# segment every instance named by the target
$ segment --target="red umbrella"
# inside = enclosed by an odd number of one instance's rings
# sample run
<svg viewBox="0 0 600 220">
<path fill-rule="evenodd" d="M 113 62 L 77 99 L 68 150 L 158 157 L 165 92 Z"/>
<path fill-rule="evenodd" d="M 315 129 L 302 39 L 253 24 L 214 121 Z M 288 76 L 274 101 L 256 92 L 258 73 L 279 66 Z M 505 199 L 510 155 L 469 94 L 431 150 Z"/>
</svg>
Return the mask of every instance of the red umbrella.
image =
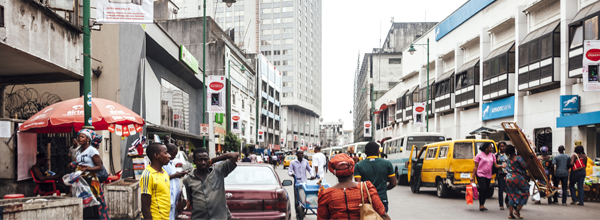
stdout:
<svg viewBox="0 0 600 220">
<path fill-rule="evenodd" d="M 74 128 L 76 132 L 84 126 L 84 102 L 83 97 L 73 99 L 60 102 L 47 107 L 34 115 L 20 126 L 20 131 L 26 132 L 47 133 L 69 133 Z M 119 125 L 123 126 L 134 125 L 138 127 L 145 124 L 144 119 L 134 112 L 127 108 L 115 102 L 109 100 L 98 98 L 92 98 L 92 124 L 96 130 L 109 130 L 109 125 L 113 129 L 115 125 Z"/>
</svg>

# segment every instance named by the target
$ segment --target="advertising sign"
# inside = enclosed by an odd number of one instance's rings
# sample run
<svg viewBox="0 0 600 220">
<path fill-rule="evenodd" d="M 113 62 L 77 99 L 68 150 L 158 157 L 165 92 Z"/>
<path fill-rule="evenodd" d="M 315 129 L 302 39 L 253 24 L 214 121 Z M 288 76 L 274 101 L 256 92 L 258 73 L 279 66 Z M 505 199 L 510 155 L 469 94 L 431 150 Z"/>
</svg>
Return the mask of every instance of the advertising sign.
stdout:
<svg viewBox="0 0 600 220">
<path fill-rule="evenodd" d="M 257 142 L 261 143 L 264 142 L 264 131 L 259 129 L 258 132 L 258 138 Z"/>
<path fill-rule="evenodd" d="M 294 135 L 294 142 L 297 142 L 298 140 L 298 136 L 296 135 Z"/>
<path fill-rule="evenodd" d="M 280 145 L 284 146 L 282 145 L 284 145 L 284 140 L 282 137 L 280 140 Z"/>
<path fill-rule="evenodd" d="M 502 99 L 492 102 L 487 103 L 483 103 L 482 108 L 483 109 L 482 114 L 482 120 L 488 120 L 505 117 L 514 115 L 514 105 L 515 101 L 514 96 L 513 96 L 506 98 Z"/>
<path fill-rule="evenodd" d="M 600 91 L 600 78 L 598 74 L 599 70 L 600 62 L 600 40 L 585 40 L 584 49 L 583 64 L 582 71 L 584 91 Z"/>
<path fill-rule="evenodd" d="M 154 16 L 154 1 L 152 0 L 97 0 L 96 13 L 97 16 L 96 23 L 108 24 L 112 23 L 114 24 L 118 23 L 141 24 L 152 24 Z"/>
<path fill-rule="evenodd" d="M 301 146 L 304 146 L 304 139 L 301 139 Z"/>
<path fill-rule="evenodd" d="M 413 115 L 414 127 L 425 127 L 426 125 L 425 118 L 425 111 L 426 107 L 425 102 L 415 102 L 413 108 Z"/>
<path fill-rule="evenodd" d="M 209 125 L 207 124 L 201 124 L 200 127 L 200 135 L 203 136 L 209 136 Z"/>
<path fill-rule="evenodd" d="M 225 80 L 225 76 L 216 76 L 212 75 L 208 77 L 207 82 L 208 86 L 207 87 L 207 94 L 208 108 L 207 112 L 221 113 L 225 113 L 225 109 L 226 103 L 225 104 L 226 97 Z"/>
<path fill-rule="evenodd" d="M 560 98 L 560 108 L 561 116 L 566 116 L 576 114 L 579 112 L 580 108 L 580 97 L 577 95 L 561 95 Z"/>
<path fill-rule="evenodd" d="M 189 68 L 197 74 L 199 74 L 199 64 L 195 57 L 186 49 L 184 45 L 180 45 L 180 61 L 184 62 Z"/>
<path fill-rule="evenodd" d="M 364 121 L 364 137 L 370 137 L 372 136 L 371 133 L 372 126 L 371 121 Z"/>
<path fill-rule="evenodd" d="M 240 133 L 241 129 L 240 130 L 241 125 L 240 114 L 235 112 L 232 112 L 231 121 L 231 132 L 234 133 Z"/>
</svg>

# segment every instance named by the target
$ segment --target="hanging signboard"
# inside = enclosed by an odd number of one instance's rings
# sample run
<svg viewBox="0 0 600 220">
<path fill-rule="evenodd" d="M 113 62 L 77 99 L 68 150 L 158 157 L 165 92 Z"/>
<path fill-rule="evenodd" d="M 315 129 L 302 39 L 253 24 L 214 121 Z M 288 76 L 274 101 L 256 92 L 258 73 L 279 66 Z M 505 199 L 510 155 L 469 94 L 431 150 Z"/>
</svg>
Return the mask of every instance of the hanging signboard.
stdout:
<svg viewBox="0 0 600 220">
<path fill-rule="evenodd" d="M 221 113 L 225 113 L 225 100 L 226 96 L 225 81 L 225 76 L 216 76 L 212 75 L 208 77 L 207 83 L 208 81 L 207 94 L 208 108 L 207 112 Z"/>
<path fill-rule="evenodd" d="M 600 67 L 600 40 L 585 40 L 584 48 L 583 65 L 582 70 L 583 70 L 582 74 L 583 78 L 583 89 L 585 92 L 592 91 L 600 91 L 600 78 L 598 74 Z"/>
<path fill-rule="evenodd" d="M 284 138 L 281 138 L 280 141 L 280 145 L 282 145 L 283 147 L 284 143 Z"/>
<path fill-rule="evenodd" d="M 294 135 L 294 142 L 297 142 L 298 140 L 298 136 L 296 135 Z"/>
<path fill-rule="evenodd" d="M 514 106 L 515 100 L 514 96 L 511 96 L 506 98 L 482 104 L 482 119 L 483 121 L 488 120 L 505 117 L 512 116 L 514 115 Z"/>
<path fill-rule="evenodd" d="M 371 121 L 364 121 L 364 137 L 372 137 L 371 132 L 372 126 Z"/>
<path fill-rule="evenodd" d="M 241 120 L 240 115 L 240 114 L 236 112 L 232 112 L 231 121 L 231 129 L 232 133 L 240 133 Z"/>
<path fill-rule="evenodd" d="M 262 130 L 258 130 L 258 138 L 257 142 L 261 143 L 264 142 L 264 131 Z"/>
<path fill-rule="evenodd" d="M 304 146 L 304 139 L 301 139 L 301 146 Z"/>
<path fill-rule="evenodd" d="M 414 127 L 425 127 L 425 111 L 426 105 L 425 107 L 425 102 L 415 102 L 413 108 L 413 117 L 414 123 L 413 121 Z"/>
<path fill-rule="evenodd" d="M 137 24 L 152 24 L 154 16 L 154 0 L 97 0 L 96 11 L 96 23 L 107 24 L 113 23 L 114 24 L 122 23 Z"/>
<path fill-rule="evenodd" d="M 209 125 L 207 124 L 201 124 L 200 127 L 200 135 L 203 136 L 209 136 Z"/>
<path fill-rule="evenodd" d="M 561 116 L 566 116 L 570 115 L 579 114 L 578 113 L 580 109 L 580 97 L 577 95 L 561 95 L 560 98 L 560 110 Z"/>
</svg>

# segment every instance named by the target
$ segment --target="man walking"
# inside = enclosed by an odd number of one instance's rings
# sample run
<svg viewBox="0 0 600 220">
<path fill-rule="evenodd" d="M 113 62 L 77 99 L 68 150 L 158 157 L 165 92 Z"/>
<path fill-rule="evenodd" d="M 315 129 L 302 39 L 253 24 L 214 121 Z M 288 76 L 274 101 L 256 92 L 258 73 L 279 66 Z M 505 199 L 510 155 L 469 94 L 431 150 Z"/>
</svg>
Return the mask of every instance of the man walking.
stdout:
<svg viewBox="0 0 600 220">
<path fill-rule="evenodd" d="M 178 152 L 176 145 L 172 144 L 166 144 L 167 150 L 170 156 L 170 160 L 168 164 L 163 166 L 163 168 L 169 176 L 170 180 L 170 198 L 171 206 L 169 220 L 175 220 L 177 215 L 176 210 L 176 205 L 181 189 L 180 183 L 180 179 L 188 173 L 188 171 L 178 172 L 173 161 Z"/>
<path fill-rule="evenodd" d="M 396 185 L 396 180 L 393 167 L 390 161 L 379 158 L 379 146 L 377 143 L 370 141 L 365 147 L 365 153 L 368 157 L 355 165 L 354 177 L 356 182 L 369 181 L 376 187 L 380 198 L 385 207 L 386 214 L 388 210 L 388 205 L 387 190 L 393 189 Z"/>
<path fill-rule="evenodd" d="M 288 170 L 288 175 L 290 176 L 294 176 L 296 179 L 296 183 L 302 183 L 307 182 L 306 171 L 308 171 L 311 175 L 311 179 L 314 179 L 315 174 L 314 173 L 310 166 L 308 161 L 307 160 L 303 160 L 304 153 L 301 149 L 296 152 L 297 159 L 291 162 L 290 163 Z M 297 199 L 295 199 L 295 203 L 296 213 L 299 213 L 299 210 L 297 208 L 299 204 Z M 299 198 L 296 192 L 296 190 L 294 190 L 295 194 L 295 198 Z"/>
<path fill-rule="evenodd" d="M 315 172 L 320 178 L 324 178 L 324 168 L 326 164 L 326 159 L 324 154 L 322 153 L 321 152 L 321 147 L 317 146 L 314 150 L 315 153 L 312 158 L 312 165 Z"/>
<path fill-rule="evenodd" d="M 555 166 L 554 186 L 558 186 L 559 183 L 561 183 L 562 191 L 563 192 L 562 199 L 562 205 L 567 206 L 568 185 L 568 178 L 569 176 L 568 165 L 570 161 L 570 157 L 568 155 L 564 154 L 565 148 L 562 144 L 557 148 L 560 154 L 556 156 L 552 162 Z M 558 193 L 553 194 L 554 202 L 557 203 Z"/>
<path fill-rule="evenodd" d="M 168 164 L 170 160 L 170 156 L 165 145 L 158 143 L 152 143 L 146 148 L 146 152 L 151 164 L 143 171 L 142 176 L 139 182 L 141 193 L 141 201 L 142 205 L 141 210 L 144 219 L 169 219 L 171 206 L 169 175 L 167 173 L 162 167 Z"/>
<path fill-rule="evenodd" d="M 191 200 L 190 205 L 192 208 L 192 219 L 231 219 L 231 214 L 226 203 L 224 184 L 224 178 L 236 168 L 239 154 L 235 152 L 231 153 L 225 153 L 215 158 L 209 159 L 208 151 L 204 148 L 199 148 L 194 151 L 193 161 L 196 166 L 195 170 L 184 177 L 182 181 L 187 190 L 187 198 Z M 216 162 L 223 161 L 219 163 Z"/>
</svg>

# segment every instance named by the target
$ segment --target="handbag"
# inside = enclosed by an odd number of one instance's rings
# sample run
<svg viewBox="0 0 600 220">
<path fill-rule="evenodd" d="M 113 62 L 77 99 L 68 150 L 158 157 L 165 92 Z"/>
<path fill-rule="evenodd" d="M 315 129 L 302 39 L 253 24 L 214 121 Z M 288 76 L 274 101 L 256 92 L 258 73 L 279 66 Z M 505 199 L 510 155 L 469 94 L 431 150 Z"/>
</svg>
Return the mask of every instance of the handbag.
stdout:
<svg viewBox="0 0 600 220">
<path fill-rule="evenodd" d="M 101 167 L 102 165 L 102 170 L 96 173 L 97 178 L 98 178 L 100 183 L 102 183 L 107 180 L 107 179 L 109 175 L 102 163 Z"/>
<path fill-rule="evenodd" d="M 372 202 L 368 189 L 367 190 L 367 192 L 369 203 L 365 203 L 364 199 L 363 184 L 365 189 L 367 187 L 365 182 L 360 182 L 361 196 L 362 202 L 363 203 L 359 204 L 360 210 L 360 219 L 363 220 L 383 220 L 383 219 L 374 209 L 372 205 Z"/>
<path fill-rule="evenodd" d="M 572 169 L 572 171 L 579 170 L 585 168 L 586 164 L 583 161 L 584 158 L 579 158 L 577 154 L 574 155 L 578 158 L 577 159 L 574 163 Z"/>
</svg>

